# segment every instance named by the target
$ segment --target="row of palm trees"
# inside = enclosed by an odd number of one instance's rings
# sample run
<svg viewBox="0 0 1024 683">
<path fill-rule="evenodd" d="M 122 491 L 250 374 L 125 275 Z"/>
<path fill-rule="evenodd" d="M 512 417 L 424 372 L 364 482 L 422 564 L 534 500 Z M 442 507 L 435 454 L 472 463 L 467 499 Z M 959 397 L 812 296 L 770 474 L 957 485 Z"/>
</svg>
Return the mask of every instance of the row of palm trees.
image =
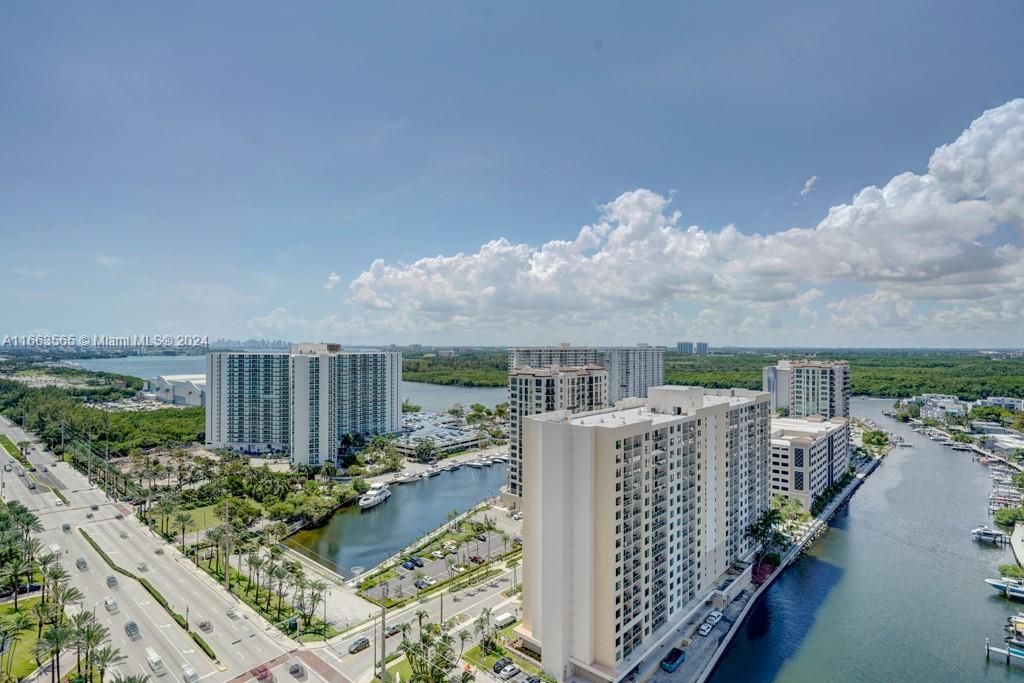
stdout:
<svg viewBox="0 0 1024 683">
<path fill-rule="evenodd" d="M 51 681 L 60 680 L 60 656 L 73 647 L 76 654 L 76 669 L 80 676 L 86 674 L 91 681 L 97 672 L 101 682 L 108 668 L 124 660 L 119 651 L 109 645 L 109 630 L 97 622 L 93 613 L 82 611 L 68 618 L 65 613 L 68 606 L 82 603 L 83 595 L 79 589 L 71 585 L 68 571 L 61 565 L 58 556 L 43 549 L 40 541 L 33 535 L 43 529 L 38 517 L 19 502 L 0 503 L 0 577 L 5 588 L 11 591 L 14 610 L 10 619 L 0 625 L 0 678 L 6 681 L 23 676 L 25 672 L 14 672 L 13 667 L 18 647 L 32 628 L 36 626 L 36 643 L 34 649 L 37 666 L 45 660 L 51 663 Z M 36 589 L 40 590 L 40 597 L 27 611 L 19 601 L 21 592 Z"/>
</svg>

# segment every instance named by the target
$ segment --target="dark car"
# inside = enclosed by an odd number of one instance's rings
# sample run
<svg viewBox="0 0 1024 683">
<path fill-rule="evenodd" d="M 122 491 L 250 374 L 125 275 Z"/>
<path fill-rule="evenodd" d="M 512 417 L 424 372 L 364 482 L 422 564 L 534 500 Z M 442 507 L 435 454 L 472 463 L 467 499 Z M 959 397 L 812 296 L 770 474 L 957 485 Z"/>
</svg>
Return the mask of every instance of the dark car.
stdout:
<svg viewBox="0 0 1024 683">
<path fill-rule="evenodd" d="M 685 660 L 685 652 L 679 648 L 673 647 L 661 661 L 660 666 L 663 670 L 669 673 L 674 673 Z"/>
<path fill-rule="evenodd" d="M 400 633 L 402 629 L 400 624 L 394 624 L 394 623 L 388 626 L 385 632 L 385 637 L 390 637 L 396 635 Z"/>
<path fill-rule="evenodd" d="M 418 589 L 423 590 L 430 586 L 425 580 L 421 578 L 414 582 L 414 586 Z"/>
<path fill-rule="evenodd" d="M 118 588 L 118 582 L 117 578 L 113 575 L 108 575 L 106 578 L 106 583 L 109 588 Z"/>
<path fill-rule="evenodd" d="M 213 628 L 211 622 L 207 620 L 199 621 L 198 627 L 200 630 L 207 633 L 212 632 Z"/>
<path fill-rule="evenodd" d="M 362 651 L 370 646 L 370 640 L 366 637 L 360 637 L 351 643 L 347 651 L 351 654 L 355 654 Z"/>
<path fill-rule="evenodd" d="M 70 532 L 71 531 L 71 527 L 69 523 L 64 523 L 62 526 L 62 530 L 66 533 Z"/>
<path fill-rule="evenodd" d="M 402 567 L 410 571 L 416 568 L 416 565 L 411 561 L 413 560 L 406 560 L 406 561 L 402 563 Z"/>
<path fill-rule="evenodd" d="M 496 673 L 500 672 L 506 666 L 512 664 L 512 660 L 506 657 L 501 657 L 493 664 L 492 669 L 493 672 Z"/>
<path fill-rule="evenodd" d="M 303 676 L 305 672 L 303 665 L 299 662 L 295 660 L 292 660 L 289 666 L 289 673 L 294 677 L 299 678 Z"/>
<path fill-rule="evenodd" d="M 474 555 L 469 558 L 471 562 L 475 563 L 476 564 L 483 564 L 484 560 L 481 556 L 477 555 Z"/>
<path fill-rule="evenodd" d="M 476 539 L 482 542 L 486 542 L 487 541 L 487 537 L 485 534 L 481 533 L 475 536 Z"/>
<path fill-rule="evenodd" d="M 87 569 L 87 561 L 83 558 L 78 558 L 76 561 L 76 566 L 79 570 L 83 571 Z"/>
<path fill-rule="evenodd" d="M 141 637 L 140 630 L 136 622 L 132 621 L 128 621 L 125 625 L 125 632 L 127 636 L 131 639 L 135 639 Z"/>
<path fill-rule="evenodd" d="M 95 511 L 99 509 L 99 506 L 96 504 L 94 504 L 90 506 L 91 511 L 92 510 Z"/>
<path fill-rule="evenodd" d="M 409 559 L 418 569 L 424 567 L 424 561 L 418 557 L 414 556 Z"/>
</svg>

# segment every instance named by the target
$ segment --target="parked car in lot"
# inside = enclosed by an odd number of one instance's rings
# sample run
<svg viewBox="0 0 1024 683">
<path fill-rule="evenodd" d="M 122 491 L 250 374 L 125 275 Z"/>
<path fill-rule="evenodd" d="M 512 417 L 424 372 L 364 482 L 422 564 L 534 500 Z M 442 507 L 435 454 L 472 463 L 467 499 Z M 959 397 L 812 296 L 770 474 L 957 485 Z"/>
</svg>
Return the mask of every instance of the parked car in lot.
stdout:
<svg viewBox="0 0 1024 683">
<path fill-rule="evenodd" d="M 483 564 L 484 560 L 481 556 L 477 555 L 474 555 L 470 557 L 470 561 L 476 564 Z"/>
<path fill-rule="evenodd" d="M 417 589 L 422 590 L 426 589 L 429 585 L 424 578 L 420 578 L 415 581 L 414 585 Z"/>
<path fill-rule="evenodd" d="M 437 559 L 442 559 L 445 557 L 445 553 L 443 551 L 439 550 L 435 550 L 431 552 L 432 556 Z"/>
<path fill-rule="evenodd" d="M 125 625 L 125 633 L 130 639 L 134 640 L 141 637 L 141 633 L 139 628 L 136 622 L 129 620 Z"/>
<path fill-rule="evenodd" d="M 351 654 L 355 654 L 362 651 L 370 646 L 370 640 L 366 637 L 360 637 L 351 643 L 347 651 Z"/>
<path fill-rule="evenodd" d="M 501 657 L 493 663 L 492 669 L 493 673 L 498 673 L 504 669 L 504 668 L 512 663 L 511 659 L 505 657 Z"/>
<path fill-rule="evenodd" d="M 513 664 L 510 664 L 505 667 L 498 673 L 498 677 L 502 680 L 508 680 L 512 678 L 517 675 L 520 671 L 519 667 Z"/>
<path fill-rule="evenodd" d="M 699 635 L 706 636 L 710 634 L 714 627 L 711 623 L 702 623 L 698 630 Z"/>
<path fill-rule="evenodd" d="M 413 570 L 417 567 L 416 566 L 412 561 L 408 559 L 402 563 L 402 567 L 407 570 Z"/>
<path fill-rule="evenodd" d="M 482 533 L 475 535 L 476 539 L 482 542 L 486 542 L 487 538 L 486 534 Z"/>
<path fill-rule="evenodd" d="M 418 568 L 424 567 L 424 562 L 421 557 L 414 556 L 409 558 L 412 563 Z"/>
<path fill-rule="evenodd" d="M 685 652 L 677 647 L 673 647 L 661 661 L 660 664 L 661 669 L 669 673 L 674 673 L 685 660 Z"/>
<path fill-rule="evenodd" d="M 712 611 L 705 620 L 705 622 L 713 626 L 717 625 L 721 621 L 723 617 L 722 612 L 718 611 Z"/>
</svg>

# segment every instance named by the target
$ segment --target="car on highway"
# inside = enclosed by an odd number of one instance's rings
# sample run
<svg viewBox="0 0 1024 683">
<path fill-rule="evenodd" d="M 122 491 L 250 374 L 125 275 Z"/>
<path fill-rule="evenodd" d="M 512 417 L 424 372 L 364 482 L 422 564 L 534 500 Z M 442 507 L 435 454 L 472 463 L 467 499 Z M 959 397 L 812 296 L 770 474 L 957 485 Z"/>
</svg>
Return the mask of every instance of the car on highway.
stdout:
<svg viewBox="0 0 1024 683">
<path fill-rule="evenodd" d="M 163 547 L 159 547 L 154 550 L 156 555 L 163 555 L 165 551 Z"/>
<path fill-rule="evenodd" d="M 493 673 L 498 673 L 513 662 L 508 657 L 502 657 L 497 660 L 493 663 L 492 669 Z"/>
<path fill-rule="evenodd" d="M 33 472 L 33 473 L 37 471 L 36 467 L 33 466 L 29 468 L 29 472 Z"/>
<path fill-rule="evenodd" d="M 117 578 L 113 575 L 108 575 L 106 578 L 106 583 L 108 587 L 114 589 L 118 588 L 118 582 Z"/>
<path fill-rule="evenodd" d="M 28 486 L 29 490 L 35 490 L 37 487 L 35 482 L 33 481 L 29 481 Z"/>
<path fill-rule="evenodd" d="M 96 511 L 100 508 L 99 507 L 97 504 L 92 504 L 90 507 L 91 510 Z"/>
<path fill-rule="evenodd" d="M 249 671 L 254 678 L 261 683 L 269 683 L 275 680 L 272 671 L 265 665 L 261 665 Z"/>
<path fill-rule="evenodd" d="M 480 556 L 478 555 L 474 555 L 469 558 L 472 563 L 477 564 L 484 564 L 484 559 Z"/>
<path fill-rule="evenodd" d="M 144 572 L 149 570 L 148 563 L 144 562 L 139 562 L 137 565 L 137 569 Z"/>
<path fill-rule="evenodd" d="M 136 622 L 129 620 L 125 625 L 124 629 L 126 634 L 129 638 L 133 640 L 137 639 L 141 637 L 141 633 L 139 628 Z"/>
<path fill-rule="evenodd" d="M 84 571 L 88 568 L 87 563 L 85 559 L 80 557 L 76 561 L 76 566 L 79 570 Z"/>
<path fill-rule="evenodd" d="M 711 623 L 702 623 L 698 630 L 699 635 L 706 636 L 710 634 L 714 627 Z"/>
<path fill-rule="evenodd" d="M 146 660 L 152 672 L 157 676 L 162 676 L 166 674 L 166 668 L 161 657 L 159 655 L 153 648 L 146 648 Z"/>
<path fill-rule="evenodd" d="M 186 683 L 198 683 L 200 678 L 194 667 L 187 663 L 182 665 L 182 680 Z"/>
<path fill-rule="evenodd" d="M 118 603 L 114 598 L 110 597 L 104 600 L 104 606 L 107 612 L 112 613 L 116 613 L 118 610 Z"/>
<path fill-rule="evenodd" d="M 291 660 L 289 667 L 289 672 L 293 677 L 297 678 L 301 678 L 305 673 L 304 665 L 296 660 Z"/>
<path fill-rule="evenodd" d="M 5 471 L 9 472 L 12 471 L 12 468 L 10 464 L 8 464 L 4 466 Z"/>
<path fill-rule="evenodd" d="M 198 623 L 198 628 L 202 631 L 206 633 L 212 632 L 213 628 L 211 622 L 207 620 L 203 620 Z"/>
<path fill-rule="evenodd" d="M 686 656 L 684 651 L 677 647 L 673 647 L 660 662 L 661 669 L 669 673 L 675 672 L 684 661 Z"/>
<path fill-rule="evenodd" d="M 366 637 L 360 637 L 351 643 L 348 649 L 349 654 L 356 654 L 366 649 L 370 646 L 370 640 Z"/>
<path fill-rule="evenodd" d="M 71 525 L 68 523 L 63 523 L 62 528 L 63 532 L 68 533 L 71 531 Z"/>
<path fill-rule="evenodd" d="M 402 629 L 401 624 L 391 623 L 393 624 L 389 625 L 385 631 L 385 637 L 391 637 L 400 633 Z"/>
</svg>

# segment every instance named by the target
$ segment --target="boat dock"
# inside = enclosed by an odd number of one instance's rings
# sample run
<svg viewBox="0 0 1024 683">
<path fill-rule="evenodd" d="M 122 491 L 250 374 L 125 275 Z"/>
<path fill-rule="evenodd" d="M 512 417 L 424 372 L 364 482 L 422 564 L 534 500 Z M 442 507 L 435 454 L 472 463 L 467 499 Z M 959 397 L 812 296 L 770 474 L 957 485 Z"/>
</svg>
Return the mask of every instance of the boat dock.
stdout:
<svg viewBox="0 0 1024 683">
<path fill-rule="evenodd" d="M 991 646 L 990 641 L 987 637 L 985 642 L 986 654 L 986 660 L 991 660 L 991 655 L 994 653 L 1005 658 L 1005 662 L 1007 666 L 1014 664 L 1018 666 L 1024 666 L 1024 650 L 1013 647 L 999 648 Z"/>
</svg>

